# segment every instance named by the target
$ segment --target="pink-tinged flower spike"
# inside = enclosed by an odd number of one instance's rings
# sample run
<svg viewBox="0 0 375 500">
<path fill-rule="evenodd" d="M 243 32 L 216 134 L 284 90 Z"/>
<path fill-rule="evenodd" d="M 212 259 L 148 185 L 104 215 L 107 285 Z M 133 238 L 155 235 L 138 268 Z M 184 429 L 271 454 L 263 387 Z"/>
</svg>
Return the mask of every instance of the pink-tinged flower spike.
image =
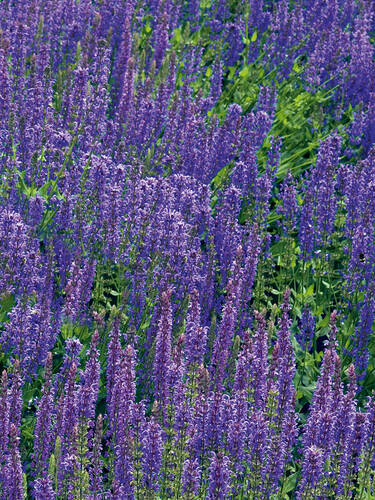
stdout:
<svg viewBox="0 0 375 500">
<path fill-rule="evenodd" d="M 166 405 L 169 394 L 169 381 L 171 357 L 172 327 L 172 321 L 171 298 L 172 291 L 170 289 L 162 293 L 160 303 L 161 310 L 158 331 L 156 337 L 156 346 L 153 370 L 154 388 L 154 393 L 155 399 L 159 401 L 163 407 Z"/>
<path fill-rule="evenodd" d="M 54 407 L 54 388 L 51 383 L 52 373 L 52 355 L 50 352 L 47 356 L 45 367 L 45 381 L 42 390 L 42 395 L 38 405 L 36 416 L 36 423 L 34 433 L 33 470 L 36 478 L 47 478 L 49 460 L 52 449 L 54 439 L 52 433 L 52 419 Z M 36 497 L 39 498 L 36 494 L 36 487 L 34 483 L 34 489 Z"/>
<path fill-rule="evenodd" d="M 335 310 L 331 313 L 330 318 L 330 326 L 329 341 L 330 347 L 331 349 L 335 349 L 337 344 L 337 333 L 338 331 L 336 323 L 337 321 L 337 311 Z"/>
<path fill-rule="evenodd" d="M 5 490 L 7 500 L 19 500 L 24 498 L 23 479 L 19 446 L 19 442 L 18 431 L 15 425 L 11 422 L 10 426 L 9 437 L 9 451 L 5 468 Z"/>
</svg>

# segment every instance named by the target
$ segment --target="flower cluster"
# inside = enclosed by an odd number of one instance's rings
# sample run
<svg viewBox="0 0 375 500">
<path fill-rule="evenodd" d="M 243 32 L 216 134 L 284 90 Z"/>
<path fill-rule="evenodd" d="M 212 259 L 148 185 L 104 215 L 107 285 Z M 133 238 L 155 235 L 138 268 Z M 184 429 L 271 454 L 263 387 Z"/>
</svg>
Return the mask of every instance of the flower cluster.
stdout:
<svg viewBox="0 0 375 500">
<path fill-rule="evenodd" d="M 368 498 L 374 493 L 375 461 L 374 329 L 375 313 L 375 0 L 188 1 L 184 0 L 2 0 L 0 6 L 0 497 L 6 499 L 124 499 L 329 498 Z"/>
</svg>

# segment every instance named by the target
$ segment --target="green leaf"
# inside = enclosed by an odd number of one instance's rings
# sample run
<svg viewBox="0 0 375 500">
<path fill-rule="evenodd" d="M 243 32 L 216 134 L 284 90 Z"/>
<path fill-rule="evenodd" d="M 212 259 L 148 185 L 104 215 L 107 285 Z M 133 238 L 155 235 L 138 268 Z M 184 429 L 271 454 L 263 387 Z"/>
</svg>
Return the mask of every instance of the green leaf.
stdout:
<svg viewBox="0 0 375 500">
<path fill-rule="evenodd" d="M 211 182 L 212 182 L 212 186 L 214 190 L 221 188 L 229 176 L 231 164 L 228 164 L 222 168 L 217 174 Z"/>
<path fill-rule="evenodd" d="M 146 320 L 140 325 L 140 330 L 143 331 L 144 331 L 150 326 L 151 318 L 149 315 Z"/>
<path fill-rule="evenodd" d="M 323 328 L 328 326 L 330 320 L 330 316 L 329 314 L 325 314 L 327 315 L 317 324 L 318 328 Z"/>
<path fill-rule="evenodd" d="M 257 31 L 255 31 L 252 36 L 251 38 L 251 42 L 255 42 L 257 39 Z"/>
<path fill-rule="evenodd" d="M 295 473 L 287 477 L 284 483 L 283 482 L 282 493 L 284 495 L 295 489 L 297 482 L 297 481 L 299 474 L 300 473 L 296 472 Z"/>
<path fill-rule="evenodd" d="M 182 42 L 183 40 L 182 34 L 181 31 L 181 27 L 178 27 L 178 28 L 174 30 L 174 41 L 178 43 L 178 44 Z"/>
<path fill-rule="evenodd" d="M 15 299 L 13 294 L 9 294 L 11 295 L 5 295 L 1 301 L 0 302 L 0 322 L 4 322 L 8 313 L 10 312 L 15 303 Z"/>
<path fill-rule="evenodd" d="M 298 392 L 302 393 L 302 395 L 306 398 L 308 402 L 311 402 L 314 390 L 315 390 L 315 386 L 311 385 L 306 387 L 302 386 L 300 387 Z"/>
<path fill-rule="evenodd" d="M 250 71 L 249 70 L 249 66 L 246 66 L 239 72 L 239 76 L 242 78 L 247 78 L 247 75 L 248 77 Z"/>
<path fill-rule="evenodd" d="M 22 477 L 23 487 L 23 498 L 26 499 L 27 497 L 27 478 L 26 473 L 23 473 Z"/>
<path fill-rule="evenodd" d="M 232 66 L 228 68 L 229 72 L 228 76 L 228 80 L 232 80 L 233 79 L 235 74 L 236 68 L 235 66 Z"/>
<path fill-rule="evenodd" d="M 30 197 L 31 191 L 30 187 L 28 186 L 27 185 L 24 178 L 26 172 L 24 171 L 22 172 L 18 170 L 16 170 L 17 173 L 19 178 L 18 185 L 18 187 L 24 195 L 28 198 Z"/>
<path fill-rule="evenodd" d="M 47 199 L 48 188 L 50 187 L 51 183 L 51 181 L 47 181 L 38 191 L 39 194 L 45 199 Z"/>
</svg>

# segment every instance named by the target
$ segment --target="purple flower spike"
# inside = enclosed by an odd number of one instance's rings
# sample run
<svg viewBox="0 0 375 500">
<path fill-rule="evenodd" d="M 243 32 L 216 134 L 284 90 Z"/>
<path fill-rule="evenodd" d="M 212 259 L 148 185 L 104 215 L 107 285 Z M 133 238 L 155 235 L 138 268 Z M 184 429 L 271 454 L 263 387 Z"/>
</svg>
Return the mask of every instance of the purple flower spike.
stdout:
<svg viewBox="0 0 375 500">
<path fill-rule="evenodd" d="M 208 498 L 211 500 L 218 500 L 225 499 L 230 487 L 230 475 L 229 464 L 230 462 L 228 457 L 220 453 L 216 454 L 215 452 L 212 452 L 212 455 L 209 468 L 210 473 L 209 478 L 209 487 Z"/>
<path fill-rule="evenodd" d="M 201 473 L 201 469 L 199 463 L 197 459 L 187 459 L 184 463 L 183 471 L 182 480 L 183 485 L 182 490 L 186 495 L 194 496 L 198 494 Z"/>
<path fill-rule="evenodd" d="M 98 415 L 97 419 L 96 424 L 95 432 L 93 440 L 93 447 L 92 451 L 90 455 L 90 466 L 89 470 L 90 480 L 90 491 L 94 498 L 101 499 L 103 492 L 103 475 L 102 470 L 103 464 L 101 456 L 102 456 L 102 441 L 103 423 L 103 419 L 102 415 Z"/>
<path fill-rule="evenodd" d="M 100 372 L 99 353 L 98 348 L 99 334 L 96 329 L 93 334 L 90 347 L 89 356 L 84 373 L 82 374 L 81 381 L 82 385 L 78 397 L 78 410 L 79 416 L 89 420 L 93 420 L 95 416 L 95 409 L 98 396 Z"/>
<path fill-rule="evenodd" d="M 323 473 L 324 460 L 323 453 L 319 448 L 313 445 L 308 447 L 305 453 L 305 458 L 302 467 L 302 478 L 298 490 L 297 497 L 299 500 L 303 500 L 310 497 L 313 498 L 313 492 L 316 485 L 318 484 L 322 477 Z"/>
<path fill-rule="evenodd" d="M 9 439 L 10 450 L 5 468 L 5 490 L 7 494 L 6 498 L 10 500 L 18 500 L 23 498 L 24 491 L 23 486 L 23 479 L 19 446 L 19 438 L 18 436 L 19 432 L 16 426 L 12 423 L 10 424 Z"/>
<path fill-rule="evenodd" d="M 151 420 L 145 425 L 142 442 L 141 441 L 144 486 L 151 491 L 157 492 L 159 488 L 159 476 L 162 460 L 162 445 L 161 428 L 157 421 L 152 417 Z"/>
<path fill-rule="evenodd" d="M 34 494 L 36 499 L 45 500 L 55 500 L 56 496 L 56 495 L 52 487 L 51 481 L 50 477 L 46 477 L 44 478 L 39 478 L 35 481 L 34 488 Z"/>
<path fill-rule="evenodd" d="M 4 370 L 2 374 L 1 382 L 0 403 L 0 428 L 3 430 L 0 434 L 0 462 L 4 464 L 8 448 L 9 435 L 8 431 L 9 427 L 9 411 L 8 378 L 7 372 Z M 4 468 L 0 466 L 0 486 L 5 484 L 6 474 Z"/>
<path fill-rule="evenodd" d="M 169 290 L 162 293 L 161 298 L 161 307 L 159 324 L 156 339 L 156 346 L 153 373 L 155 398 L 160 401 L 162 405 L 166 404 L 169 394 L 169 375 L 171 359 L 172 325 L 171 297 L 172 291 Z"/>
<path fill-rule="evenodd" d="M 36 424 L 34 432 L 34 442 L 33 465 L 35 477 L 47 478 L 49 457 L 52 450 L 53 443 L 52 422 L 52 418 L 54 406 L 54 388 L 51 381 L 52 375 L 52 355 L 50 352 L 47 357 L 45 368 L 45 381 L 42 390 L 42 396 L 39 402 L 36 417 Z M 36 484 L 35 482 L 34 488 L 36 488 Z"/>
<path fill-rule="evenodd" d="M 187 317 L 185 336 L 185 355 L 188 365 L 194 364 L 199 365 L 203 359 L 203 355 L 205 351 L 207 335 L 207 328 L 201 326 L 200 315 L 199 293 L 196 289 L 192 292 L 190 305 Z"/>
</svg>

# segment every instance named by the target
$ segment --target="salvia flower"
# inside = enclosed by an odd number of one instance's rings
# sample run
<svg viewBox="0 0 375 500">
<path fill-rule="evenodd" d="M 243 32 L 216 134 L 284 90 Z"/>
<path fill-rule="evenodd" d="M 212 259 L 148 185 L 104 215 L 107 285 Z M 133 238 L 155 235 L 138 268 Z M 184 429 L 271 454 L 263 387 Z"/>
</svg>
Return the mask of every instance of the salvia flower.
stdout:
<svg viewBox="0 0 375 500">
<path fill-rule="evenodd" d="M 182 479 L 183 486 L 182 488 L 182 492 L 187 495 L 194 496 L 198 494 L 200 482 L 201 469 L 199 463 L 197 459 L 187 459 L 184 463 Z"/>
<path fill-rule="evenodd" d="M 17 427 L 11 422 L 9 433 L 9 442 L 10 448 L 5 469 L 5 486 L 4 490 L 7 494 L 7 498 L 10 500 L 15 500 L 22 499 L 24 494 L 23 481 L 20 452 L 19 451 L 19 440 Z"/>
<path fill-rule="evenodd" d="M 144 486 L 150 491 L 158 492 L 159 486 L 159 478 L 162 461 L 162 440 L 160 424 L 152 417 L 145 425 L 144 432 L 141 444 L 142 453 L 143 477 Z"/>
<path fill-rule="evenodd" d="M 188 365 L 194 364 L 199 365 L 203 360 L 203 355 L 205 352 L 205 347 L 207 335 L 207 328 L 201 326 L 199 295 L 198 291 L 195 289 L 192 294 L 187 320 L 185 335 L 185 355 Z"/>
<path fill-rule="evenodd" d="M 229 464 L 230 462 L 228 457 L 220 453 L 216 454 L 217 453 L 213 452 L 212 453 L 209 470 L 210 471 L 209 484 L 209 488 L 208 497 L 210 500 L 219 499 L 224 499 L 229 491 L 230 485 L 230 473 Z"/>
<path fill-rule="evenodd" d="M 161 293 L 161 307 L 158 331 L 156 338 L 156 343 L 154 363 L 154 390 L 155 398 L 159 400 L 164 404 L 166 403 L 169 392 L 169 374 L 171 359 L 172 326 L 171 299 L 172 291 L 170 290 Z"/>
<path fill-rule="evenodd" d="M 54 402 L 54 388 L 52 385 L 52 355 L 50 352 L 47 357 L 45 368 L 45 379 L 42 391 L 42 395 L 38 406 L 36 418 L 36 424 L 34 432 L 34 442 L 33 465 L 34 471 L 36 478 L 47 478 L 48 464 L 53 442 L 52 421 Z M 36 493 L 36 482 L 34 486 Z"/>
</svg>

